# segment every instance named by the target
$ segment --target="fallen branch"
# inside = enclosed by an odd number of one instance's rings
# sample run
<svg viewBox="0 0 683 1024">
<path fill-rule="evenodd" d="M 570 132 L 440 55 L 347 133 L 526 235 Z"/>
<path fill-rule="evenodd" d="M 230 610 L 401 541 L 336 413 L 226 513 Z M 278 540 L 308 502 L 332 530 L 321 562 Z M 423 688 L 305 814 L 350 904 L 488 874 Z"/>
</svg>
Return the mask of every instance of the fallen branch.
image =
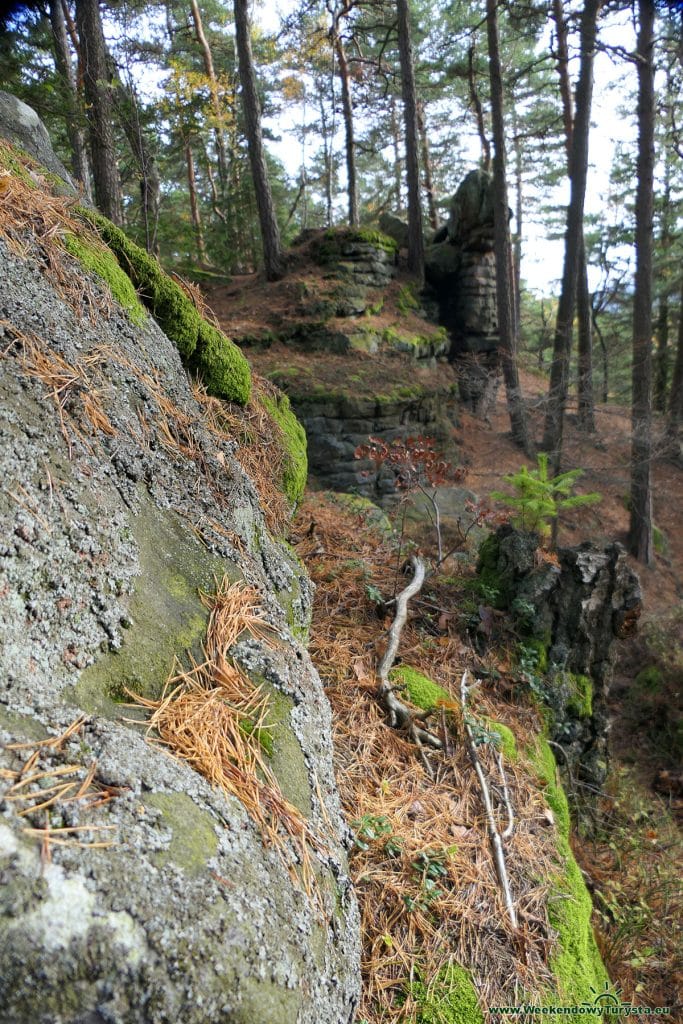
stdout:
<svg viewBox="0 0 683 1024">
<path fill-rule="evenodd" d="M 413 568 L 413 577 L 409 584 L 396 597 L 396 613 L 388 634 L 388 642 L 386 650 L 378 668 L 380 702 L 386 709 L 391 727 L 405 730 L 418 747 L 421 760 L 430 778 L 434 776 L 433 770 L 426 756 L 424 745 L 440 750 L 443 744 L 439 738 L 416 723 L 426 721 L 429 713 L 413 711 L 396 696 L 397 688 L 389 682 L 389 674 L 397 656 L 401 633 L 407 618 L 408 603 L 420 590 L 424 582 L 426 574 L 425 564 L 419 557 L 413 556 L 410 561 Z"/>
<path fill-rule="evenodd" d="M 490 791 L 481 763 L 478 757 L 471 727 L 467 719 L 466 708 L 468 689 L 467 683 L 468 671 L 464 671 L 461 681 L 461 698 L 466 744 L 470 759 L 477 775 L 487 818 L 487 825 L 494 856 L 496 871 L 512 926 L 516 931 L 518 927 L 517 917 L 510 890 L 501 835 L 496 823 Z M 507 791 L 507 786 L 502 768 L 502 762 L 499 762 L 505 797 L 505 802 L 508 813 L 508 826 L 503 834 L 506 839 L 511 833 L 513 822 L 511 807 Z"/>
</svg>

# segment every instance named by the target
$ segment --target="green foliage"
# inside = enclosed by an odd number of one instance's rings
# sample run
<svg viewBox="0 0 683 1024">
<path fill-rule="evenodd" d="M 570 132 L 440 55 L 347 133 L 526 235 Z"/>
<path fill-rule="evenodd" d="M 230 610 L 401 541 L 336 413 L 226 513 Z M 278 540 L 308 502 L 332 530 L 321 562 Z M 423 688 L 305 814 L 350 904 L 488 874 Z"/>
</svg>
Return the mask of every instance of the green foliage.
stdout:
<svg viewBox="0 0 683 1024">
<path fill-rule="evenodd" d="M 540 452 L 537 457 L 538 467 L 530 470 L 524 465 L 517 473 L 505 475 L 504 479 L 513 489 L 514 493 L 492 492 L 491 497 L 515 511 L 512 523 L 519 529 L 538 533 L 544 539 L 550 536 L 551 524 L 561 511 L 593 504 L 601 500 L 599 493 L 571 495 L 573 488 L 583 471 L 576 469 L 552 477 L 548 475 L 548 455 Z"/>
</svg>

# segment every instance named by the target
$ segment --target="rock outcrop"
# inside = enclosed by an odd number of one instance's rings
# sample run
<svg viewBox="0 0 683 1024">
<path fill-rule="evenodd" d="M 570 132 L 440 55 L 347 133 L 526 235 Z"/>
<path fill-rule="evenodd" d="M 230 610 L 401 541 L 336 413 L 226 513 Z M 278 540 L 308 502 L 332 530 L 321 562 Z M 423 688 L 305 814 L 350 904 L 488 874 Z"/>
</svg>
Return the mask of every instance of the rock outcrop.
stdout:
<svg viewBox="0 0 683 1024">
<path fill-rule="evenodd" d="M 480 578 L 490 590 L 498 606 L 510 611 L 517 625 L 526 673 L 551 711 L 551 738 L 561 746 L 573 773 L 588 785 L 600 787 L 607 776 L 609 722 L 607 700 L 615 654 L 615 639 L 624 637 L 634 630 L 642 607 L 639 580 L 629 565 L 623 547 L 616 542 L 601 550 L 587 542 L 576 548 L 558 548 L 557 560 L 538 558 L 538 535 L 503 526 L 482 545 L 479 568 Z"/>
<path fill-rule="evenodd" d="M 485 171 L 477 170 L 468 174 L 452 198 L 447 223 L 437 234 L 426 250 L 426 278 L 438 306 L 438 321 L 447 328 L 451 342 L 449 359 L 456 365 L 460 382 L 460 391 L 463 402 L 477 414 L 486 415 L 495 398 L 499 374 L 498 346 L 499 342 L 496 303 L 495 260 L 493 249 L 493 212 L 492 179 Z"/>
<path fill-rule="evenodd" d="M 191 384 L 181 362 L 182 349 L 157 324 L 164 313 L 148 292 L 146 310 L 113 272 L 117 260 L 68 201 L 48 203 L 51 182 L 21 154 L 4 148 L 0 231 L 0 508 L 2 512 L 0 617 L 0 1024 L 114 1022 L 118 1024 L 239 1024 L 339 1024 L 353 1019 L 359 988 L 359 921 L 345 861 L 346 834 L 333 775 L 329 708 L 317 673 L 298 639 L 306 632 L 312 589 L 296 558 L 270 532 L 256 489 L 238 461 L 239 445 L 221 425 L 220 406 Z M 266 720 L 238 719 L 268 778 L 238 763 L 223 766 L 236 777 L 232 793 L 218 786 L 144 729 L 145 703 L 159 704 L 169 674 L 202 661 L 208 619 L 207 598 L 222 581 L 237 583 L 263 623 L 222 653 L 224 670 L 260 689 Z M 205 334 L 207 353 L 227 343 L 190 315 L 185 338 Z M 246 784 L 262 787 L 261 818 L 239 796 Z M 35 219 L 17 217 L 34 203 Z"/>
</svg>

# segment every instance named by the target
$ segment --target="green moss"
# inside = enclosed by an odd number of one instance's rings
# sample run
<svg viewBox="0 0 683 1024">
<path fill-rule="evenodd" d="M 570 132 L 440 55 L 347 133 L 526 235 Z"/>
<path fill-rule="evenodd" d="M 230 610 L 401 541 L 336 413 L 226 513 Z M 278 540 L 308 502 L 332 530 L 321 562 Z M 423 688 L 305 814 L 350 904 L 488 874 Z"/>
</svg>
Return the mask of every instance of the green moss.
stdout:
<svg viewBox="0 0 683 1024">
<path fill-rule="evenodd" d="M 656 693 L 660 691 L 664 682 L 664 677 L 662 671 L 656 666 L 652 665 L 641 670 L 636 676 L 634 680 L 634 686 L 639 690 L 651 693 Z"/>
<path fill-rule="evenodd" d="M 264 405 L 282 431 L 286 456 L 282 480 L 284 493 L 294 505 L 298 504 L 304 492 L 308 473 L 307 444 L 305 430 L 290 407 L 289 398 L 283 394 L 275 398 L 264 395 L 262 399 Z"/>
<path fill-rule="evenodd" d="M 215 586 L 214 579 L 227 573 L 233 581 L 242 577 L 239 571 L 222 560 L 208 554 L 172 513 L 158 511 L 145 504 L 138 515 L 131 518 L 131 528 L 138 546 L 141 572 L 135 581 L 135 589 L 128 601 L 129 628 L 124 631 L 121 649 L 104 654 L 82 673 L 76 685 L 65 693 L 64 698 L 89 712 L 117 719 L 121 716 L 120 702 L 128 700 L 127 689 L 153 699 L 159 697 L 176 657 L 183 658 L 189 649 L 201 660 L 208 615 L 198 596 L 198 589 L 210 590 Z"/>
<path fill-rule="evenodd" d="M 536 638 L 525 638 L 523 645 L 526 652 L 534 652 L 536 656 L 536 660 L 535 671 L 541 674 L 547 673 L 548 667 L 548 650 L 549 642 Z"/>
<path fill-rule="evenodd" d="M 410 994 L 417 1004 L 417 1024 L 483 1024 L 484 1018 L 470 974 L 458 964 L 452 963 L 427 984 L 420 980 L 410 985 Z"/>
<path fill-rule="evenodd" d="M 404 686 L 409 700 L 423 710 L 428 710 L 437 706 L 440 701 L 452 702 L 451 695 L 441 687 L 412 667 L 405 665 L 400 665 L 390 671 L 390 679 L 394 684 Z"/>
<path fill-rule="evenodd" d="M 8 141 L 4 139 L 0 141 L 0 169 L 8 171 L 19 179 L 24 183 L 36 189 L 36 183 L 29 173 L 26 165 L 31 166 L 37 166 L 35 162 L 16 144 L 10 145 Z"/>
<path fill-rule="evenodd" d="M 570 698 L 568 702 L 568 708 L 581 718 L 589 718 L 592 714 L 593 684 L 591 679 L 584 675 L 568 673 L 566 674 L 570 687 Z"/>
<path fill-rule="evenodd" d="M 108 286 L 113 296 L 125 311 L 132 323 L 140 326 L 145 322 L 146 314 L 129 277 L 124 273 L 110 249 L 103 245 L 93 245 L 84 237 L 78 237 L 68 233 L 63 239 L 64 248 L 72 255 L 88 270 L 100 277 Z"/>
<path fill-rule="evenodd" d="M 499 540 L 495 533 L 491 533 L 483 542 L 479 548 L 478 555 L 477 571 L 479 584 L 487 589 L 487 599 L 497 609 L 507 609 L 510 599 L 509 588 L 504 582 L 498 564 L 500 555 Z"/>
<path fill-rule="evenodd" d="M 179 285 L 164 272 L 156 259 L 131 241 L 122 231 L 101 215 L 82 207 L 78 211 L 82 217 L 94 226 L 103 240 L 115 255 L 121 268 L 130 279 L 162 330 L 176 345 L 184 363 L 192 366 L 201 373 L 210 393 L 227 400 L 245 404 L 250 396 L 250 370 L 245 358 L 226 336 L 202 318 L 193 303 Z"/>
<path fill-rule="evenodd" d="M 143 804 L 162 811 L 162 822 L 172 830 L 172 836 L 168 849 L 155 853 L 152 857 L 159 867 L 170 863 L 176 865 L 191 876 L 198 876 L 206 867 L 208 860 L 216 854 L 218 841 L 211 816 L 208 812 L 201 810 L 185 793 L 152 793 L 144 795 Z"/>
<path fill-rule="evenodd" d="M 244 356 L 234 343 L 218 329 L 205 321 L 201 321 L 198 334 L 197 345 L 188 365 L 200 375 L 209 394 L 245 405 L 249 400 L 251 388 L 251 378 L 249 366 Z"/>
<path fill-rule="evenodd" d="M 557 991 L 549 994 L 548 1002 L 569 1004 L 587 1002 L 593 1003 L 595 993 L 602 991 L 609 979 L 596 944 L 591 924 L 592 902 L 569 842 L 571 822 L 567 798 L 557 779 L 556 762 L 548 742 L 542 737 L 526 752 L 545 787 L 545 798 L 554 814 L 557 828 L 557 849 L 558 871 L 552 881 L 552 888 L 549 898 L 549 920 L 558 933 L 558 947 L 549 964 L 557 981 Z"/>
<path fill-rule="evenodd" d="M 657 526 L 653 524 L 652 533 L 653 531 L 653 545 L 656 553 L 663 556 L 668 554 L 669 547 L 668 540 L 664 532 Z"/>
<path fill-rule="evenodd" d="M 161 328 L 176 345 L 183 359 L 188 359 L 196 348 L 201 318 L 196 308 L 180 287 L 165 274 L 155 257 L 147 253 L 128 238 L 123 231 L 101 215 L 81 207 L 79 212 L 96 228 L 100 236 L 114 253 L 121 267 L 131 280 Z"/>
<path fill-rule="evenodd" d="M 400 287 L 397 299 L 397 306 L 400 313 L 406 314 L 412 311 L 417 311 L 420 307 L 420 303 L 415 293 L 415 286 L 411 283 Z"/>
<path fill-rule="evenodd" d="M 514 734 L 510 728 L 502 723 L 485 717 L 484 722 L 487 729 L 498 738 L 495 742 L 496 747 L 501 751 L 507 761 L 513 763 L 518 760 L 517 742 Z"/>
</svg>

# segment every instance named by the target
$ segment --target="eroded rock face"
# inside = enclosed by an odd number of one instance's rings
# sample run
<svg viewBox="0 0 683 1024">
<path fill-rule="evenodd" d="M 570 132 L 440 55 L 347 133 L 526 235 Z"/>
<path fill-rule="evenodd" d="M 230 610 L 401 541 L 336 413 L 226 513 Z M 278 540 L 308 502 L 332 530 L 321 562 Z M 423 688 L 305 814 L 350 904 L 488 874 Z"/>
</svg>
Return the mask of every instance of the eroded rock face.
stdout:
<svg viewBox="0 0 683 1024">
<path fill-rule="evenodd" d="M 504 525 L 482 545 L 479 569 L 482 579 L 497 592 L 500 606 L 512 612 L 528 655 L 536 654 L 533 671 L 545 678 L 542 695 L 552 711 L 551 737 L 564 748 L 567 762 L 585 783 L 600 787 L 607 775 L 609 721 L 606 705 L 615 654 L 615 640 L 629 635 L 635 629 L 640 612 L 641 598 L 639 579 L 628 563 L 625 550 L 618 542 L 599 550 L 588 541 L 576 548 L 558 548 L 558 565 L 538 557 L 538 535 L 519 531 Z"/>
<path fill-rule="evenodd" d="M 499 369 L 498 345 L 499 341 L 496 302 L 495 261 L 493 249 L 493 186 L 491 176 L 477 169 L 467 175 L 452 198 L 447 224 L 442 228 L 426 251 L 426 277 L 437 301 L 439 322 L 447 328 L 451 340 L 450 359 L 457 366 L 462 400 L 473 412 L 486 416 L 493 403 L 498 385 Z"/>
<path fill-rule="evenodd" d="M 71 295 L 60 294 L 31 257 L 29 237 L 22 256 L 0 243 L 0 462 L 2 530 L 0 545 L 0 801 L 0 1024 L 111 1022 L 118 1024 L 238 1024 L 336 1024 L 352 1020 L 359 990 L 359 921 L 346 869 L 345 834 L 332 768 L 330 711 L 317 673 L 298 641 L 310 611 L 311 587 L 300 565 L 269 533 L 253 486 L 235 458 L 236 443 L 209 434 L 174 345 L 150 318 L 137 327 L 104 290 L 103 281 L 74 265 Z M 273 742 L 268 761 L 283 793 L 322 841 L 310 851 L 317 882 L 304 885 L 296 847 L 283 835 L 282 850 L 267 844 L 243 804 L 146 739 L 139 712 L 125 708 L 126 689 L 157 698 L 177 656 L 188 666 L 188 649 L 199 659 L 208 613 L 197 595 L 223 576 L 254 587 L 270 627 L 270 641 L 244 636 L 231 654 L 270 699 Z M 111 797 L 104 803 L 54 800 L 44 811 L 20 815 L 67 768 L 80 780 L 93 771 L 89 793 Z M 60 744 L 49 744 L 80 718 L 80 726 Z M 8 791 L 22 769 L 24 787 Z M 35 793 L 28 803 L 16 793 Z"/>
</svg>

